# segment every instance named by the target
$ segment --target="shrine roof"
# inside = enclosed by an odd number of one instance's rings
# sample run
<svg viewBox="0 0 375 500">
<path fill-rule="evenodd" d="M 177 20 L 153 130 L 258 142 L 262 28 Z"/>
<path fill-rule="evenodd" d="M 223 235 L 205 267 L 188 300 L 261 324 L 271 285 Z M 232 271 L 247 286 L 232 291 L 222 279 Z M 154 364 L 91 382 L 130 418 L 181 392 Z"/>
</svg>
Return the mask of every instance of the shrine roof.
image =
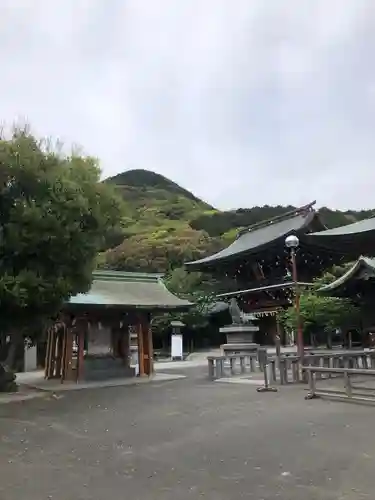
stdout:
<svg viewBox="0 0 375 500">
<path fill-rule="evenodd" d="M 193 304 L 189 301 L 179 298 L 167 289 L 162 280 L 163 274 L 136 273 L 112 271 L 97 271 L 93 273 L 93 281 L 90 290 L 86 293 L 80 293 L 70 298 L 68 304 L 75 306 L 81 305 L 103 307 L 119 307 L 149 310 L 181 310 L 186 309 Z"/>
<path fill-rule="evenodd" d="M 317 238 L 315 237 L 323 238 L 343 236 L 352 235 L 363 233 L 371 232 L 375 232 L 375 217 L 373 217 L 346 225 L 338 227 L 317 232 L 313 232 L 309 234 L 309 238 Z"/>
<path fill-rule="evenodd" d="M 272 246 L 276 245 L 280 243 L 284 246 L 285 238 L 290 234 L 303 234 L 311 230 L 313 222 L 315 230 L 318 227 L 324 229 L 325 227 L 318 219 L 318 215 L 313 208 L 314 202 L 305 206 L 279 216 L 253 225 L 239 232 L 236 239 L 232 244 L 220 251 L 210 256 L 195 261 L 184 263 L 187 268 L 193 270 L 199 270 L 243 256 L 247 256 L 257 254 Z"/>
<path fill-rule="evenodd" d="M 336 296 L 344 296 L 348 285 L 355 282 L 362 281 L 366 282 L 371 278 L 375 278 L 375 259 L 361 256 L 347 272 L 337 279 L 329 284 L 325 285 L 316 291 L 320 294 Z"/>
<path fill-rule="evenodd" d="M 312 232 L 308 234 L 306 239 L 314 245 L 335 251 L 344 249 L 347 254 L 352 256 L 355 258 L 362 254 L 372 255 L 375 244 L 375 217 L 363 220 L 343 226 L 318 232 Z"/>
</svg>

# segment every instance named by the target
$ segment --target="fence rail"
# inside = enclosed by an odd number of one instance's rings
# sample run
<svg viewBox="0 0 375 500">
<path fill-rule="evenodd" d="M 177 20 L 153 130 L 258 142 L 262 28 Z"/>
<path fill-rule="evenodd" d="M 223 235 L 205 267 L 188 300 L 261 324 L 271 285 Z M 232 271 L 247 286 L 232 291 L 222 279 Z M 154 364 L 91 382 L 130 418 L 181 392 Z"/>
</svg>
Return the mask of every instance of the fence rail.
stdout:
<svg viewBox="0 0 375 500">
<path fill-rule="evenodd" d="M 355 351 L 333 352 L 324 352 L 306 353 L 304 357 L 302 367 L 299 356 L 292 354 L 283 354 L 279 356 L 268 357 L 263 347 L 257 353 L 251 354 L 241 354 L 226 356 L 211 356 L 207 358 L 208 362 L 208 373 L 211 380 L 227 377 L 242 375 L 247 373 L 262 372 L 264 363 L 267 365 L 269 379 L 271 383 L 279 383 L 282 385 L 306 381 L 304 374 L 306 369 L 311 366 L 319 368 L 328 368 L 332 371 L 324 372 L 316 371 L 318 377 L 326 377 L 331 378 L 338 374 L 331 370 L 344 368 L 349 369 L 375 370 L 375 351 Z"/>
<path fill-rule="evenodd" d="M 240 375 L 260 371 L 257 352 L 253 354 L 222 356 L 210 356 L 207 358 L 208 362 L 208 374 L 210 379 L 213 380 L 229 376 Z"/>
<path fill-rule="evenodd" d="M 375 370 L 371 369 L 345 368 L 332 368 L 309 366 L 303 367 L 308 376 L 309 392 L 305 399 L 313 399 L 323 397 L 344 401 L 348 401 L 364 403 L 375 404 L 375 387 L 367 387 L 362 385 L 354 384 L 354 377 L 362 376 L 363 377 L 373 377 L 375 382 Z M 317 378 L 322 379 L 324 375 L 336 375 L 343 378 L 344 386 L 343 390 L 328 388 L 317 388 Z"/>
</svg>

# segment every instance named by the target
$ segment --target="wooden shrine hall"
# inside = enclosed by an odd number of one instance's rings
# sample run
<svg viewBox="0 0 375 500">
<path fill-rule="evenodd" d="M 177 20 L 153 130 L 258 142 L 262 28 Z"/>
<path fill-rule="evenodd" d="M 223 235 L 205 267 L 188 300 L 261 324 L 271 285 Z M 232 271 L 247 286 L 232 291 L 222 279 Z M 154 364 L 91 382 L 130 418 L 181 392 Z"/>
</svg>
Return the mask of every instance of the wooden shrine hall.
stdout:
<svg viewBox="0 0 375 500">
<path fill-rule="evenodd" d="M 314 279 L 333 266 L 356 259 L 362 253 L 370 255 L 375 246 L 375 217 L 334 229 L 327 229 L 319 212 L 314 209 L 315 201 L 309 204 L 240 230 L 232 243 L 217 253 L 195 261 L 185 263 L 186 270 L 203 272 L 213 277 L 220 287 L 216 298 L 227 300 L 233 297 L 237 298 L 244 312 L 253 314 L 259 317 L 259 344 L 271 344 L 278 333 L 277 315 L 278 311 L 290 307 L 294 302 L 296 286 L 300 289 L 311 286 Z M 299 242 L 295 254 L 295 268 L 299 273 L 293 280 L 293 263 L 290 252 L 286 246 L 285 241 L 288 235 L 297 235 Z"/>
<path fill-rule="evenodd" d="M 135 376 L 135 369 L 130 365 L 131 332 L 137 341 L 139 376 L 150 376 L 153 372 L 153 345 L 151 323 L 153 316 L 166 311 L 184 311 L 192 305 L 189 301 L 180 299 L 167 290 L 160 274 L 154 274 L 106 271 L 96 271 L 93 275 L 93 280 L 90 290 L 86 293 L 73 296 L 64 306 L 59 319 L 48 332 L 46 352 L 45 378 L 49 379 L 53 378 L 72 381 L 94 380 Z"/>
</svg>

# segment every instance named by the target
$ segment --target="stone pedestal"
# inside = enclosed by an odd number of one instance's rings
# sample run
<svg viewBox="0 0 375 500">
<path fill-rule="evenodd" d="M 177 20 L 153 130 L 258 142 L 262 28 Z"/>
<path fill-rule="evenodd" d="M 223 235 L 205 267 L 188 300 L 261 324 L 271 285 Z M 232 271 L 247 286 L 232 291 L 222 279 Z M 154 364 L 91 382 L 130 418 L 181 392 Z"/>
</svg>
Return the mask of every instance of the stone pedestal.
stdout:
<svg viewBox="0 0 375 500">
<path fill-rule="evenodd" d="M 258 344 L 254 343 L 254 334 L 259 331 L 259 327 L 252 325 L 246 325 L 242 324 L 238 325 L 231 325 L 220 328 L 220 333 L 226 333 L 227 344 L 220 345 L 224 355 L 239 354 L 252 354 L 256 352 L 259 346 Z"/>
</svg>

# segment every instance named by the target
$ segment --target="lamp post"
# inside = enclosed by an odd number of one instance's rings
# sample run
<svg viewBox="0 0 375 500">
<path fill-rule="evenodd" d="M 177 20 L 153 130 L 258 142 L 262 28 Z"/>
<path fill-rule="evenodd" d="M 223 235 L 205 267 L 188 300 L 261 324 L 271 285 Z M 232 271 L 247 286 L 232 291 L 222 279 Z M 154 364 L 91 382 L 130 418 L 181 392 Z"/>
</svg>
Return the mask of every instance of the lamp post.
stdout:
<svg viewBox="0 0 375 500">
<path fill-rule="evenodd" d="M 295 289 L 295 308 L 297 324 L 297 343 L 298 353 L 302 362 L 304 354 L 304 346 L 302 326 L 301 320 L 300 309 L 300 292 L 298 284 L 298 280 L 296 260 L 296 252 L 299 245 L 299 238 L 295 235 L 289 235 L 285 240 L 285 245 L 290 251 L 291 258 L 292 264 L 292 278 L 294 283 Z"/>
</svg>

